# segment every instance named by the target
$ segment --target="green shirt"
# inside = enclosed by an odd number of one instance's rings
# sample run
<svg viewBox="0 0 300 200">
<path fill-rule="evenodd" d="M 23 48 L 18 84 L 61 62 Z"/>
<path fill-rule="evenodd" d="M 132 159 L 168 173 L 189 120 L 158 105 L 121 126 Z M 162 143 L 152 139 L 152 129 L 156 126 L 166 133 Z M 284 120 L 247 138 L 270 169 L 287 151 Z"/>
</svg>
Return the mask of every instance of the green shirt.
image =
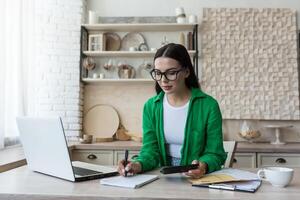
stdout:
<svg viewBox="0 0 300 200">
<path fill-rule="evenodd" d="M 208 172 L 212 172 L 221 168 L 227 157 L 223 147 L 222 128 L 222 116 L 217 101 L 197 88 L 193 88 L 189 105 L 187 117 L 184 134 L 184 139 L 181 151 L 181 159 L 180 164 L 183 165 L 191 164 L 193 160 L 197 160 L 204 162 L 208 165 Z M 165 166 L 170 165 L 170 162 L 167 158 L 164 134 L 163 111 L 163 102 L 164 92 L 162 92 L 151 98 L 145 103 L 143 113 L 143 144 L 139 156 L 133 160 L 140 162 L 142 166 L 142 171 L 148 171 L 158 167 L 159 166 Z"/>
</svg>

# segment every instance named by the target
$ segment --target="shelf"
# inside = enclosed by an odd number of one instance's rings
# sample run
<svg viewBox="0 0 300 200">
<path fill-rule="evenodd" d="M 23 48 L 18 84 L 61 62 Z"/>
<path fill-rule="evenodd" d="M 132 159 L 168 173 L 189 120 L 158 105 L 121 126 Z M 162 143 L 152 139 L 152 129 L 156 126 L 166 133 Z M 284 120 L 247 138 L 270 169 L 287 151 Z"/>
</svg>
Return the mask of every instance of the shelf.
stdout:
<svg viewBox="0 0 300 200">
<path fill-rule="evenodd" d="M 124 23 L 120 24 L 92 24 L 94 25 L 86 24 L 81 25 L 89 31 L 151 31 L 155 32 L 160 31 L 192 31 L 196 24 L 188 24 L 168 23 L 145 23 L 129 24 Z"/>
<path fill-rule="evenodd" d="M 91 83 L 89 84 L 94 83 L 154 83 L 154 80 L 150 79 L 144 79 L 140 78 L 132 79 L 99 79 L 87 78 L 83 78 L 82 81 L 84 83 Z"/>
<path fill-rule="evenodd" d="M 109 56 L 114 57 L 121 57 L 119 56 L 128 57 L 152 57 L 154 56 L 156 52 L 154 51 L 133 51 L 135 52 L 127 51 L 96 51 L 98 52 L 92 51 L 83 51 L 83 54 L 87 56 L 100 57 L 105 57 Z M 188 51 L 190 55 L 190 56 L 194 56 L 196 52 L 195 50 L 190 50 Z"/>
</svg>

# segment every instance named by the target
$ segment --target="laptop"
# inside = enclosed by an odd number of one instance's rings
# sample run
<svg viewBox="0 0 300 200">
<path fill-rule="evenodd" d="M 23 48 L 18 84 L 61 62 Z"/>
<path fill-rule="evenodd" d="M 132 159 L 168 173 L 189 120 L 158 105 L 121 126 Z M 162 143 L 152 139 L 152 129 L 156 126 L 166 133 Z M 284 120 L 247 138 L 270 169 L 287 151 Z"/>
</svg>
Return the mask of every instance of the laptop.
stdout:
<svg viewBox="0 0 300 200">
<path fill-rule="evenodd" d="M 20 136 L 28 166 L 33 171 L 56 177 L 75 182 L 101 178 L 113 176 L 118 174 L 117 169 L 111 167 L 98 165 L 77 161 L 71 161 L 70 154 L 67 144 L 62 122 L 60 117 L 39 118 L 35 117 L 17 117 L 17 125 L 19 130 Z"/>
</svg>

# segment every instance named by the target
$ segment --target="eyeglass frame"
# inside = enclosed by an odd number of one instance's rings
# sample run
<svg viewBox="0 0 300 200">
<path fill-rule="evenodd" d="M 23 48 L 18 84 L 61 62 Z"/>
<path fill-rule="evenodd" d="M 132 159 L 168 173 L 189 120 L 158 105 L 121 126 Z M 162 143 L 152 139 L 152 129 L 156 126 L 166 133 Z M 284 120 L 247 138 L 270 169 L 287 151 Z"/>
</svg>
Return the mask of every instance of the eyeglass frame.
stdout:
<svg viewBox="0 0 300 200">
<path fill-rule="evenodd" d="M 187 69 L 183 68 L 178 69 L 180 70 L 175 70 L 176 68 L 171 68 L 165 71 L 166 72 L 162 72 L 159 70 L 154 68 L 154 70 L 153 68 L 150 72 L 150 74 L 153 80 L 157 81 L 161 81 L 163 76 L 167 79 L 166 80 L 170 81 L 174 81 L 177 80 L 178 76 L 178 73 Z M 177 73 L 175 75 L 175 79 L 173 80 L 168 79 L 167 75 L 166 74 L 170 71 L 173 70 L 173 72 Z M 159 71 L 161 73 L 160 78 L 161 79 L 155 79 L 152 74 L 154 71 Z"/>
</svg>

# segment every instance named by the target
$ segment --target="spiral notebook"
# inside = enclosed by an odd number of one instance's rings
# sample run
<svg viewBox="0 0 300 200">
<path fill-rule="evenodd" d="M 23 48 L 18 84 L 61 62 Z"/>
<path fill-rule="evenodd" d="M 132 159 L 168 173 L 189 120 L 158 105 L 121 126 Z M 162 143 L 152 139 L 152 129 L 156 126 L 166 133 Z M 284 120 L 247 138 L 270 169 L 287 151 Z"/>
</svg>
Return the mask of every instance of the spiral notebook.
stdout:
<svg viewBox="0 0 300 200">
<path fill-rule="evenodd" d="M 100 180 L 100 184 L 104 185 L 115 186 L 120 187 L 133 188 L 133 189 L 141 187 L 145 185 L 158 179 L 158 175 L 148 175 L 144 174 L 146 175 L 137 175 L 128 177 L 118 176 L 109 178 L 105 178 Z"/>
</svg>

